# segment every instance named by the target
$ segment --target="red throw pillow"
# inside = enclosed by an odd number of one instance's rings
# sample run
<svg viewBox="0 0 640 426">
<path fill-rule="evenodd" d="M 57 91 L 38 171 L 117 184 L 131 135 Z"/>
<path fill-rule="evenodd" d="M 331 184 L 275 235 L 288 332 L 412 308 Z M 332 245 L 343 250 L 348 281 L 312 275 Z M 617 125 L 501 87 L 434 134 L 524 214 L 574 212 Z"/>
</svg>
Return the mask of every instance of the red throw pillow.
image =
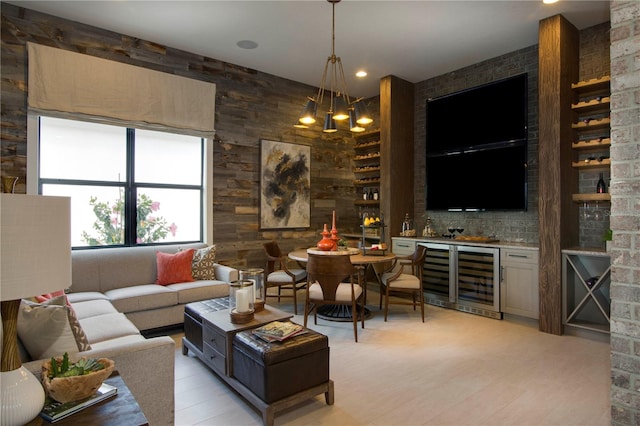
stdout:
<svg viewBox="0 0 640 426">
<path fill-rule="evenodd" d="M 49 300 L 59 296 L 66 296 L 64 290 L 60 290 L 51 293 L 45 294 L 39 296 L 35 296 L 35 298 L 38 303 L 42 303 Z M 68 305 L 68 300 L 67 303 Z"/>
<path fill-rule="evenodd" d="M 160 252 L 156 252 L 157 266 L 157 277 L 156 284 L 165 285 L 176 283 L 194 281 L 192 274 L 192 262 L 195 249 L 186 249 L 175 254 L 171 254 Z"/>
</svg>

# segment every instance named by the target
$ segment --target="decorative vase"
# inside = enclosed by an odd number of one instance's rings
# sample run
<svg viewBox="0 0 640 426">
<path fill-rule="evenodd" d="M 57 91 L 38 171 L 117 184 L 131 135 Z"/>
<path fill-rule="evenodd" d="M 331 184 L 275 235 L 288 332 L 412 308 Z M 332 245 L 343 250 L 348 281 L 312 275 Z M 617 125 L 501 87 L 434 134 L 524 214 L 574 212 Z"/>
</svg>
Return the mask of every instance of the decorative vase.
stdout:
<svg viewBox="0 0 640 426">
<path fill-rule="evenodd" d="M 320 234 L 324 237 L 317 243 L 317 247 L 319 250 L 326 251 L 330 251 L 332 250 L 334 246 L 334 242 L 330 237 L 330 233 L 328 230 L 327 224 L 324 224 L 324 228 L 322 233 Z"/>
<path fill-rule="evenodd" d="M 338 232 L 336 226 L 336 220 L 335 211 L 333 211 L 332 229 L 330 230 L 331 236 L 330 238 L 333 242 L 333 246 L 331 250 L 335 252 L 338 248 L 338 244 L 337 244 L 340 238 L 338 236 Z"/>
</svg>

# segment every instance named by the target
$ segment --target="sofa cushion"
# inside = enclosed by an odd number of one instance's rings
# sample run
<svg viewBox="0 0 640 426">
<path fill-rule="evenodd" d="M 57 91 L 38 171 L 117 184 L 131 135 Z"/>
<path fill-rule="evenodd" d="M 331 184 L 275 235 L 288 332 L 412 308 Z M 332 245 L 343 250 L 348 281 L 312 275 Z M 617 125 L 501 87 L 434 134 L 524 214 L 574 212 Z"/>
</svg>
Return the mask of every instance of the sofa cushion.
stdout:
<svg viewBox="0 0 640 426">
<path fill-rule="evenodd" d="M 164 286 L 156 284 L 146 284 L 109 290 L 104 294 L 109 298 L 116 309 L 120 312 L 126 313 L 152 309 L 170 306 L 178 304 L 178 294 L 173 290 Z"/>
<path fill-rule="evenodd" d="M 77 318 L 81 320 L 89 317 L 113 313 L 117 313 L 117 311 L 110 301 L 104 299 L 97 300 L 90 300 L 72 303 L 74 304 L 72 306 L 76 313 Z"/>
<path fill-rule="evenodd" d="M 90 291 L 90 292 L 67 293 L 67 299 L 72 305 L 78 302 L 94 300 L 109 300 L 109 298 L 105 295 L 103 293 Z"/>
<path fill-rule="evenodd" d="M 194 254 L 192 264 L 192 274 L 194 280 L 216 280 L 214 267 L 215 263 L 216 247 L 217 246 L 213 245 L 195 251 Z"/>
<path fill-rule="evenodd" d="M 18 315 L 17 327 L 18 335 L 32 359 L 41 359 L 61 355 L 65 352 L 74 353 L 90 349 L 87 337 L 76 317 L 73 310 L 66 303 L 66 297 L 59 296 L 41 303 L 35 303 L 24 299 L 21 303 Z"/>
<path fill-rule="evenodd" d="M 80 322 L 93 348 L 96 343 L 102 342 L 120 337 L 140 334 L 138 329 L 128 320 L 124 314 L 120 313 L 112 313 L 108 314 L 88 317 L 80 320 Z"/>
<path fill-rule="evenodd" d="M 114 338 L 100 342 L 92 343 L 92 350 L 97 351 L 112 350 L 115 348 L 122 348 L 130 345 L 135 347 L 136 343 L 146 340 L 144 336 L 140 334 L 130 334 L 132 335 L 123 336 Z"/>
<path fill-rule="evenodd" d="M 171 284 L 165 287 L 177 292 L 178 296 L 178 303 L 183 304 L 204 300 L 227 296 L 229 292 L 228 283 L 220 281 L 203 280 L 194 282 Z"/>
<path fill-rule="evenodd" d="M 156 283 L 162 285 L 184 282 L 189 282 L 194 280 L 192 273 L 192 263 L 195 250 L 193 249 L 187 249 L 174 254 L 164 253 L 160 251 L 156 252 L 157 270 L 157 274 Z"/>
</svg>

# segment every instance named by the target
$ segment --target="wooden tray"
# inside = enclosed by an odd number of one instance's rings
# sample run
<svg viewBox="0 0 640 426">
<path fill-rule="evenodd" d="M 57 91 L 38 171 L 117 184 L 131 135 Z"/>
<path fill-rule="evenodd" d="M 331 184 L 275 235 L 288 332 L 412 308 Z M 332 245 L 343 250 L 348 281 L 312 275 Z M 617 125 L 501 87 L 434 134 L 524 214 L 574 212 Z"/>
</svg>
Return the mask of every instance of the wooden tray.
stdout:
<svg viewBox="0 0 640 426">
<path fill-rule="evenodd" d="M 470 242 L 485 243 L 500 242 L 498 241 L 500 240 L 487 237 L 477 236 L 457 236 L 452 240 L 457 241 L 463 241 Z"/>
</svg>

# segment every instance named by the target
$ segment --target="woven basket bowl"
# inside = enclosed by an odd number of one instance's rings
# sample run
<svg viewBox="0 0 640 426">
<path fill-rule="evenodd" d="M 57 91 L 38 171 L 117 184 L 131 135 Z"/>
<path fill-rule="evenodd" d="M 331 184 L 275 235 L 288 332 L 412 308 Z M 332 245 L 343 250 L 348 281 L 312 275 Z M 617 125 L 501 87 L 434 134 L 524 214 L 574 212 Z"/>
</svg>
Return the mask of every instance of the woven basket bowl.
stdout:
<svg viewBox="0 0 640 426">
<path fill-rule="evenodd" d="M 51 360 L 45 361 L 42 366 L 42 378 L 43 386 L 47 394 L 53 399 L 62 403 L 80 400 L 89 397 L 99 389 L 105 379 L 109 377 L 114 369 L 115 365 L 114 361 L 105 358 L 101 358 L 97 360 L 105 366 L 104 369 L 80 376 L 60 377 L 49 379 L 49 373 L 51 369 Z M 58 362 L 62 362 L 62 358 L 58 358 Z"/>
</svg>

